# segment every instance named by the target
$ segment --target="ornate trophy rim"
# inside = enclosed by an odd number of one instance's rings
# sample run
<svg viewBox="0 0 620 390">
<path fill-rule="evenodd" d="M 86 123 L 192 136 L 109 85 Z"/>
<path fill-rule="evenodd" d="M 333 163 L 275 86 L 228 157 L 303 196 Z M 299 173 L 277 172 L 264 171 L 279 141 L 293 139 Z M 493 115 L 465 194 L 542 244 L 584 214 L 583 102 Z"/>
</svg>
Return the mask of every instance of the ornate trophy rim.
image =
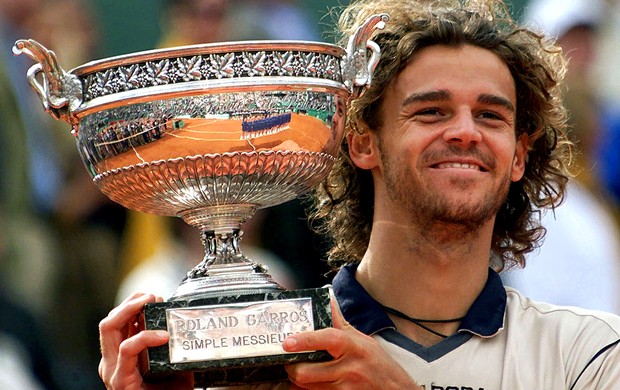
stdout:
<svg viewBox="0 0 620 390">
<path fill-rule="evenodd" d="M 337 45 L 324 42 L 295 40 L 245 40 L 243 41 L 230 41 L 168 47 L 158 49 L 146 50 L 97 59 L 75 67 L 67 72 L 77 76 L 81 76 L 108 68 L 128 65 L 137 63 L 197 55 L 230 53 L 231 52 L 248 52 L 266 50 L 295 51 L 319 52 L 336 56 L 342 56 L 346 54 L 346 50 Z"/>
<path fill-rule="evenodd" d="M 121 83 L 135 84 L 129 88 L 133 90 L 143 88 L 132 80 L 135 65 L 182 58 L 189 56 L 211 55 L 234 52 L 250 53 L 263 50 L 296 51 L 322 54 L 339 58 L 339 72 L 335 75 L 328 74 L 326 78 L 342 83 L 349 93 L 349 100 L 359 97 L 371 82 L 373 71 L 380 58 L 380 48 L 370 38 L 374 29 L 383 29 L 390 16 L 386 14 L 377 14 L 369 17 L 363 25 L 350 37 L 346 49 L 334 44 L 322 42 L 290 40 L 274 40 L 234 41 L 182 46 L 142 51 L 95 60 L 79 66 L 68 72 L 59 66 L 55 53 L 32 39 L 21 39 L 16 41 L 12 49 L 15 55 L 25 54 L 37 62 L 27 72 L 28 81 L 41 100 L 46 111 L 56 118 L 64 120 L 75 128 L 80 121 L 76 114 L 88 100 L 92 100 L 86 87 L 84 77 L 90 77 L 95 73 L 121 68 Z M 185 75 L 191 79 L 194 75 L 190 72 Z M 188 64 L 181 64 L 180 68 L 186 68 Z"/>
<path fill-rule="evenodd" d="M 171 47 L 127 54 L 91 61 L 66 73 L 66 77 L 76 79 L 82 92 L 75 98 L 81 102 L 72 109 L 72 116 L 77 120 L 91 113 L 119 106 L 149 101 L 162 97 L 186 96 L 209 93 L 223 93 L 228 91 L 257 90 L 282 87 L 312 90 L 340 90 L 342 94 L 349 94 L 344 77 L 346 50 L 336 45 L 327 43 L 286 40 L 257 40 L 225 42 Z"/>
</svg>

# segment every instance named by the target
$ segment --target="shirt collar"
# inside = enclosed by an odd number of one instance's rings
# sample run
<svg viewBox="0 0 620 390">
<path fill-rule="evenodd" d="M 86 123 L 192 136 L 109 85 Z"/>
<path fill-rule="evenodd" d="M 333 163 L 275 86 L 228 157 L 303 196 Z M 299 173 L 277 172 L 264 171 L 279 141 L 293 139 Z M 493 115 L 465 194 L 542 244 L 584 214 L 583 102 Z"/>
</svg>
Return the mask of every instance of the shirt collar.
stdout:
<svg viewBox="0 0 620 390">
<path fill-rule="evenodd" d="M 372 335 L 382 330 L 390 328 L 395 329 L 395 325 L 381 307 L 379 303 L 373 299 L 355 278 L 357 264 L 350 264 L 340 268 L 333 281 L 333 289 L 341 310 L 346 320 L 358 330 L 368 335 Z M 468 332 L 483 337 L 491 337 L 498 333 L 503 327 L 504 316 L 506 305 L 506 293 L 499 276 L 496 272 L 489 268 L 488 279 L 483 289 L 470 308 L 460 325 L 459 332 Z"/>
</svg>

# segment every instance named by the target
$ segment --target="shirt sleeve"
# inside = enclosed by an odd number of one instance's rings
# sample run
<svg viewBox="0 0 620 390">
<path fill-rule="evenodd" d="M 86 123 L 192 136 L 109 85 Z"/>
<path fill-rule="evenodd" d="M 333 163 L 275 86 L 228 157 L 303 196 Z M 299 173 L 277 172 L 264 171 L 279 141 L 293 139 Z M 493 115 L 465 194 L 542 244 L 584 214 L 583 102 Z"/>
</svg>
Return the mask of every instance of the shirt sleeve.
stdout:
<svg viewBox="0 0 620 390">
<path fill-rule="evenodd" d="M 610 390 L 617 389 L 620 382 L 620 339 L 619 339 L 598 351 L 587 364 L 574 383 L 569 388 L 569 390 Z"/>
</svg>

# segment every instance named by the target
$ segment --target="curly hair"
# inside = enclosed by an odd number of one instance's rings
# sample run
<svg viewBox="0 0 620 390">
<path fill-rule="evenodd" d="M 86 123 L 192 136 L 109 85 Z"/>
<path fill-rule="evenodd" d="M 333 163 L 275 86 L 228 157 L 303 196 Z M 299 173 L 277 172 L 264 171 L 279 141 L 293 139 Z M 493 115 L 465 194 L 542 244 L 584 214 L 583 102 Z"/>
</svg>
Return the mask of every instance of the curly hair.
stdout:
<svg viewBox="0 0 620 390">
<path fill-rule="evenodd" d="M 568 168 L 570 164 L 571 144 L 566 136 L 567 124 L 567 113 L 562 103 L 562 82 L 566 68 L 566 61 L 560 48 L 541 34 L 518 25 L 510 16 L 507 8 L 501 0 L 359 0 L 345 9 L 339 20 L 340 32 L 344 39 L 371 15 L 385 12 L 391 16 L 385 29 L 375 31 L 371 38 L 381 48 L 381 58 L 373 75 L 372 83 L 361 97 L 353 101 L 348 109 L 346 131 L 365 132 L 380 128 L 382 118 L 377 114 L 388 86 L 423 48 L 435 45 L 461 46 L 467 44 L 487 49 L 499 56 L 507 65 L 515 82 L 517 104 L 516 137 L 527 134 L 529 146 L 524 177 L 520 181 L 511 183 L 507 198 L 495 220 L 489 263 L 499 270 L 507 266 L 525 265 L 525 255 L 537 247 L 546 232 L 540 224 L 540 208 L 555 208 L 563 201 L 565 187 L 570 175 Z M 328 254 L 328 262 L 334 270 L 343 264 L 360 261 L 367 248 L 372 226 L 374 200 L 373 181 L 370 172 L 356 167 L 349 158 L 347 144 L 345 138 L 333 169 L 315 193 L 315 205 L 311 217 L 319 231 L 327 235 L 333 242 Z"/>
</svg>

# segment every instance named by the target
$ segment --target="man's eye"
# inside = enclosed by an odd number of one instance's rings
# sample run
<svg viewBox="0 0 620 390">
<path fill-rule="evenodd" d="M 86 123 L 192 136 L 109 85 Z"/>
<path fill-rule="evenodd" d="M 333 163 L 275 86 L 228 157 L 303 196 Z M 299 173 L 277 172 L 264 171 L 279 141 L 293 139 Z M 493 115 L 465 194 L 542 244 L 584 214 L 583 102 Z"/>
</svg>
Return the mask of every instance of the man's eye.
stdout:
<svg viewBox="0 0 620 390">
<path fill-rule="evenodd" d="M 483 119 L 490 119 L 501 120 L 502 118 L 502 116 L 494 112 L 491 112 L 487 111 L 479 114 L 479 117 Z"/>
<path fill-rule="evenodd" d="M 428 109 L 424 109 L 417 112 L 416 111 L 416 115 L 437 115 L 441 112 L 437 109 L 435 108 L 430 108 Z"/>
</svg>

